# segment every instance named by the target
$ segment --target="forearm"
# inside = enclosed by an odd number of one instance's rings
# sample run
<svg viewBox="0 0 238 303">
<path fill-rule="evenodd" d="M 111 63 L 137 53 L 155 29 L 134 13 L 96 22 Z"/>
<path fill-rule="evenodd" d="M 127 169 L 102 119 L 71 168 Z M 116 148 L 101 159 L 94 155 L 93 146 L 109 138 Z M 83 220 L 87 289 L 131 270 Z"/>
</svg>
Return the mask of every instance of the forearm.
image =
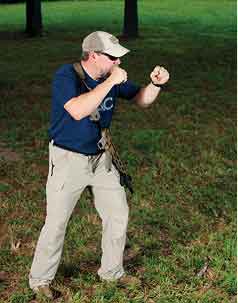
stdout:
<svg viewBox="0 0 238 303">
<path fill-rule="evenodd" d="M 151 83 L 145 87 L 141 88 L 137 95 L 135 97 L 136 104 L 143 108 L 147 107 L 153 103 L 158 96 L 161 90 L 161 88 L 159 87 L 157 87 Z"/>
<path fill-rule="evenodd" d="M 114 85 L 110 78 L 109 78 L 100 84 L 95 88 L 88 92 L 73 98 L 66 103 L 64 107 L 70 114 L 74 119 L 79 120 L 89 115 L 96 110 L 102 101 Z"/>
</svg>

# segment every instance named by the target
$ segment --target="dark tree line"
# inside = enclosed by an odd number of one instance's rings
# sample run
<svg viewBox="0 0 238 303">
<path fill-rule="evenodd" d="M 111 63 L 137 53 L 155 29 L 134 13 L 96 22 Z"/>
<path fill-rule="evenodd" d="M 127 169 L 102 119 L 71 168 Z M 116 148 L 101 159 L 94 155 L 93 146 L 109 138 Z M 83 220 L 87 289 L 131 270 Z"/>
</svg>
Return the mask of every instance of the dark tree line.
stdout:
<svg viewBox="0 0 238 303">
<path fill-rule="evenodd" d="M 26 33 L 30 35 L 31 36 L 37 36 L 42 34 L 42 30 L 43 28 L 42 23 L 41 4 L 41 0 L 26 0 Z M 137 0 L 125 0 L 124 11 L 123 35 L 128 38 L 133 38 L 138 36 L 138 13 Z"/>
</svg>

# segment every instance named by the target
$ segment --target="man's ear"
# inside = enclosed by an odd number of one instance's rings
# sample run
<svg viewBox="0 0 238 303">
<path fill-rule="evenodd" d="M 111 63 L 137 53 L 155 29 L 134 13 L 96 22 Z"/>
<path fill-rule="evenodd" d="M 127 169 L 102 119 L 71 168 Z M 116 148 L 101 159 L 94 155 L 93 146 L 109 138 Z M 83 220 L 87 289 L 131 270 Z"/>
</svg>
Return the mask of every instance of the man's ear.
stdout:
<svg viewBox="0 0 238 303">
<path fill-rule="evenodd" d="M 89 56 L 94 60 L 96 60 L 97 56 L 97 53 L 92 51 L 90 51 Z"/>
</svg>

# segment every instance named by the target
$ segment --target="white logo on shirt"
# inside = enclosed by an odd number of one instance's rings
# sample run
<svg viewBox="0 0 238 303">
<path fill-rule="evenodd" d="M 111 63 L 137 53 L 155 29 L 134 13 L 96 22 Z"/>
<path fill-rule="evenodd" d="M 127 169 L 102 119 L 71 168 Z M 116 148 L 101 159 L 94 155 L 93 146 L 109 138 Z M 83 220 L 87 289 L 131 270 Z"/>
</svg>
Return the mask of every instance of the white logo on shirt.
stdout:
<svg viewBox="0 0 238 303">
<path fill-rule="evenodd" d="M 107 111 L 112 109 L 113 107 L 113 98 L 111 97 L 107 97 L 100 105 L 98 109 L 100 111 Z"/>
</svg>

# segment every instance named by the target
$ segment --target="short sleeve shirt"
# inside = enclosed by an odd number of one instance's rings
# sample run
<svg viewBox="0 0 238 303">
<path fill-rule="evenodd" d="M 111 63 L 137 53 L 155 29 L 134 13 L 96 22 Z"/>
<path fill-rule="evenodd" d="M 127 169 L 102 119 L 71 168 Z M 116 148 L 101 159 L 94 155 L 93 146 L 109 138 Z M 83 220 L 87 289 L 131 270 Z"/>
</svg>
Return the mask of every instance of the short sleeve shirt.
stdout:
<svg viewBox="0 0 238 303">
<path fill-rule="evenodd" d="M 74 69 L 72 64 L 65 64 L 58 69 L 55 74 L 53 79 L 52 90 L 51 122 L 49 131 L 50 139 L 53 139 L 56 144 L 83 154 L 90 155 L 96 154 L 99 152 L 97 144 L 101 137 L 100 128 L 110 127 L 114 110 L 116 105 L 116 100 L 118 97 L 130 100 L 137 94 L 140 88 L 139 86 L 130 81 L 114 86 L 112 88 L 102 101 L 98 109 L 100 113 L 100 126 L 90 119 L 90 115 L 80 120 L 75 120 L 64 108 L 64 106 L 69 100 L 82 94 L 88 92 L 88 89 L 78 76 Z M 105 80 L 101 80 L 97 81 L 93 79 L 84 71 L 85 75 L 85 83 L 92 89 Z"/>
</svg>

